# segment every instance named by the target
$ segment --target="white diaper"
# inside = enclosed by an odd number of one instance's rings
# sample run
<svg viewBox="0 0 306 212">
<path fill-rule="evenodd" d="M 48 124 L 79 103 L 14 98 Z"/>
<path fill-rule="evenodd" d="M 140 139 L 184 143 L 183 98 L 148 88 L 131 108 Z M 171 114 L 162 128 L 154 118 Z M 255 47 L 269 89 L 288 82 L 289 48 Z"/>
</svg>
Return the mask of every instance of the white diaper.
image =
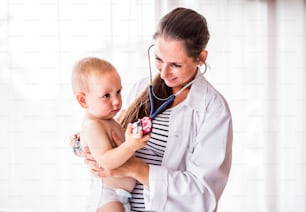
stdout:
<svg viewBox="0 0 306 212">
<path fill-rule="evenodd" d="M 89 192 L 88 199 L 85 212 L 96 212 L 97 208 L 101 207 L 103 205 L 112 201 L 118 201 L 122 203 L 124 207 L 126 212 L 128 212 L 131 210 L 130 207 L 128 200 L 131 196 L 131 194 L 125 190 L 121 189 L 115 189 L 109 186 L 104 184 L 101 179 L 96 177 L 92 177 L 91 180 Z"/>
<path fill-rule="evenodd" d="M 130 205 L 128 199 L 129 198 L 131 198 L 131 194 L 127 191 L 122 189 L 115 189 L 107 185 L 103 184 L 102 186 L 100 198 L 98 205 L 98 207 L 100 207 L 105 204 L 113 201 L 117 201 L 121 202 L 124 206 L 126 212 L 130 211 Z"/>
</svg>

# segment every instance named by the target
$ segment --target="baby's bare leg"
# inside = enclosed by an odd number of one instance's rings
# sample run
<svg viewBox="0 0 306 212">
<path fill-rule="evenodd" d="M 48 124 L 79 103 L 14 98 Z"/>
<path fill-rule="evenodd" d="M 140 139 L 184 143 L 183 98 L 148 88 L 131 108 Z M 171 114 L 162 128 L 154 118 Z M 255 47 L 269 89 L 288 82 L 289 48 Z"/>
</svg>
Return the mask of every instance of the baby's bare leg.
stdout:
<svg viewBox="0 0 306 212">
<path fill-rule="evenodd" d="M 97 212 L 125 212 L 125 209 L 122 203 L 118 201 L 113 201 L 111 202 L 110 202 L 102 206 L 97 209 Z"/>
</svg>

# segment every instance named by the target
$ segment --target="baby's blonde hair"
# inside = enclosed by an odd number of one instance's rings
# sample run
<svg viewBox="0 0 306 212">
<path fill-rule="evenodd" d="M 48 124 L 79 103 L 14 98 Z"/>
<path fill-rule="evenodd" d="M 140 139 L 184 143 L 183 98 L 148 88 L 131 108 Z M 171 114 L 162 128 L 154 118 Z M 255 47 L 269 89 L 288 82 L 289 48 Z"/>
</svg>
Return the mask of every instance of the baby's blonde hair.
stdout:
<svg viewBox="0 0 306 212">
<path fill-rule="evenodd" d="M 81 92 L 88 92 L 89 88 L 88 82 L 89 76 L 90 76 L 94 74 L 98 76 L 105 75 L 103 74 L 108 73 L 112 71 L 116 71 L 115 67 L 109 62 L 105 60 L 99 58 L 93 57 L 87 57 L 89 58 L 84 58 L 77 62 L 74 67 L 72 73 L 71 79 L 72 85 L 72 89 L 75 95 L 76 95 Z"/>
</svg>

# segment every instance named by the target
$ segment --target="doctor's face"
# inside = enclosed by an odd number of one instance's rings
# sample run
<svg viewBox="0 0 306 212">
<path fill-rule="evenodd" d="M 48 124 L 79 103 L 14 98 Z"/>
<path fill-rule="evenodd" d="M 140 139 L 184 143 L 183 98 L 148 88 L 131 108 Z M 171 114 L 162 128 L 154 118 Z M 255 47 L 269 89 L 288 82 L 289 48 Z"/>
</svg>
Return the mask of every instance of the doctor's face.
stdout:
<svg viewBox="0 0 306 212">
<path fill-rule="evenodd" d="M 196 74 L 198 62 L 195 59 L 188 56 L 187 55 L 185 48 L 182 42 L 174 39 L 161 37 L 156 38 L 155 52 L 155 56 L 156 66 L 159 72 L 161 77 L 165 82 L 167 86 L 172 88 L 173 92 L 180 90 L 180 89 L 194 78 Z"/>
</svg>

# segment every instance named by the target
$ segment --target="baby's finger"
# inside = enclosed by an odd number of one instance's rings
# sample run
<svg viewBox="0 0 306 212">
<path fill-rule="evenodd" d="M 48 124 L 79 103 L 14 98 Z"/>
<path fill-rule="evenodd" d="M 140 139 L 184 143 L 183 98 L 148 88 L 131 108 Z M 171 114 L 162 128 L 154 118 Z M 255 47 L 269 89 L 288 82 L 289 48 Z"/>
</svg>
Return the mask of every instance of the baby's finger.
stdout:
<svg viewBox="0 0 306 212">
<path fill-rule="evenodd" d="M 147 142 L 150 138 L 151 137 L 150 134 L 148 134 L 144 135 L 142 138 L 141 136 L 141 141 Z"/>
<path fill-rule="evenodd" d="M 128 132 L 133 132 L 133 124 L 129 123 L 128 122 L 127 129 Z"/>
</svg>

